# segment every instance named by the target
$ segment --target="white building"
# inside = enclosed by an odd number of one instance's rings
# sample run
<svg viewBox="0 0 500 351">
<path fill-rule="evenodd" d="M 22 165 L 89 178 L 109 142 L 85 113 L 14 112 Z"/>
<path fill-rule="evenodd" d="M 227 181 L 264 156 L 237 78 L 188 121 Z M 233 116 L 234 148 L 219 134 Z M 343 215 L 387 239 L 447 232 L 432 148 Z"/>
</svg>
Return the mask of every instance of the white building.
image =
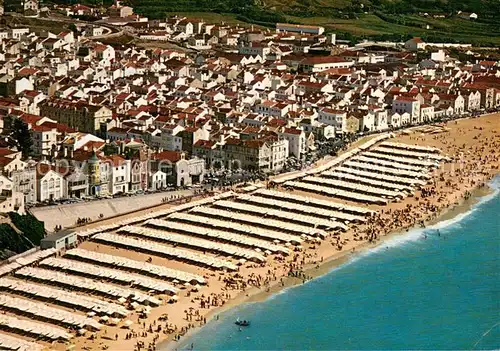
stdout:
<svg viewBox="0 0 500 351">
<path fill-rule="evenodd" d="M 393 102 L 392 108 L 392 112 L 401 114 L 405 113 L 409 113 L 411 117 L 411 124 L 415 124 L 420 122 L 420 103 L 416 98 L 402 96 L 398 96 Z"/>
<path fill-rule="evenodd" d="M 426 123 L 424 122 L 429 122 L 434 120 L 434 106 L 426 104 L 422 104 L 424 105 L 421 105 L 420 114 L 420 121 Z"/>
<path fill-rule="evenodd" d="M 38 185 L 37 193 L 39 202 L 56 200 L 66 198 L 65 189 L 65 184 L 64 175 L 60 173 L 63 170 L 57 170 L 57 171 L 48 165 L 44 164 L 39 164 L 37 167 L 37 187 Z"/>
<path fill-rule="evenodd" d="M 443 50 L 439 50 L 436 52 L 431 53 L 431 59 L 432 61 L 441 62 L 445 61 L 446 57 L 445 53 Z"/>
<path fill-rule="evenodd" d="M 417 38 L 413 38 L 405 42 L 404 46 L 406 50 L 411 51 L 416 51 L 425 49 L 426 45 L 426 44 L 421 38 L 415 37 Z"/>
<path fill-rule="evenodd" d="M 376 130 L 381 131 L 385 130 L 389 128 L 388 123 L 388 115 L 387 110 L 383 109 L 377 109 L 372 112 L 375 114 L 375 126 Z"/>
<path fill-rule="evenodd" d="M 271 53 L 271 48 L 261 43 L 251 42 L 247 45 L 239 46 L 238 50 L 240 54 L 247 55 L 258 55 L 266 60 L 267 56 Z"/>
<path fill-rule="evenodd" d="M 110 164 L 110 184 L 109 188 L 111 194 L 123 193 L 127 193 L 129 191 L 129 187 L 131 170 L 131 161 L 127 160 L 120 156 L 116 155 L 106 157 Z"/>
<path fill-rule="evenodd" d="M 286 160 L 289 156 L 289 141 L 286 139 L 278 139 L 270 144 L 270 167 L 269 165 L 271 171 L 281 171 L 285 164 Z"/>
<path fill-rule="evenodd" d="M 14 190 L 14 185 L 12 181 L 6 177 L 0 174 L 0 213 L 16 212 L 23 215 L 25 211 L 24 206 L 24 197 L 23 193 Z"/>
<path fill-rule="evenodd" d="M 153 191 L 155 190 L 159 190 L 167 187 L 167 174 L 161 171 L 162 170 L 156 170 L 158 171 L 150 172 L 149 179 L 149 189 Z"/>
<path fill-rule="evenodd" d="M 299 63 L 299 69 L 301 69 L 305 72 L 314 73 L 336 68 L 348 68 L 354 65 L 355 61 L 349 61 L 339 57 L 335 56 L 314 56 L 306 58 Z"/>
<path fill-rule="evenodd" d="M 33 139 L 33 150 L 35 155 L 44 156 L 46 157 L 51 156 L 57 144 L 57 137 L 58 133 L 56 128 L 42 125 L 33 125 L 31 131 Z"/>
<path fill-rule="evenodd" d="M 320 35 L 324 33 L 325 28 L 320 26 L 300 25 L 284 23 L 277 23 L 276 26 L 276 32 L 289 32 L 304 33 L 316 35 Z"/>
<path fill-rule="evenodd" d="M 323 108 L 319 109 L 317 121 L 321 123 L 335 127 L 336 133 L 343 133 L 347 132 L 347 112 L 340 110 L 336 110 L 329 108 Z"/>
<path fill-rule="evenodd" d="M 78 239 L 77 232 L 73 231 L 72 232 L 62 231 L 64 232 L 55 233 L 46 237 L 42 239 L 40 245 L 41 249 L 54 248 L 58 250 L 64 249 L 68 249 L 77 245 Z"/>
</svg>

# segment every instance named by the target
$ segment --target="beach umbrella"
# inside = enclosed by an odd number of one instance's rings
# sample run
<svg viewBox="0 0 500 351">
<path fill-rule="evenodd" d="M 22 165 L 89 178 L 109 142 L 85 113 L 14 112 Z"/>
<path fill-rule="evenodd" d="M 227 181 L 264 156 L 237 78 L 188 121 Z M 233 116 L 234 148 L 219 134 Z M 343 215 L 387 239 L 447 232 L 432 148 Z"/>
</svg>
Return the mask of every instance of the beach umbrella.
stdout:
<svg viewBox="0 0 500 351">
<path fill-rule="evenodd" d="M 268 250 L 267 250 L 264 252 L 268 255 L 272 254 L 272 252 Z"/>
<path fill-rule="evenodd" d="M 122 303 L 122 304 L 126 302 L 127 301 L 124 297 L 120 297 L 118 300 L 118 302 Z"/>
<path fill-rule="evenodd" d="M 102 321 L 107 322 L 109 319 L 109 317 L 105 315 L 100 317 L 100 321 Z"/>
<path fill-rule="evenodd" d="M 274 243 L 278 244 L 281 242 L 278 240 L 273 240 Z"/>
<path fill-rule="evenodd" d="M 172 281 L 174 282 L 172 283 L 176 284 L 181 283 L 176 279 Z"/>
<path fill-rule="evenodd" d="M 93 311 L 91 311 L 87 313 L 87 316 L 92 317 L 96 315 L 97 314 Z"/>
<path fill-rule="evenodd" d="M 125 326 L 129 327 L 134 324 L 133 321 L 129 320 L 127 320 L 124 322 Z"/>
</svg>

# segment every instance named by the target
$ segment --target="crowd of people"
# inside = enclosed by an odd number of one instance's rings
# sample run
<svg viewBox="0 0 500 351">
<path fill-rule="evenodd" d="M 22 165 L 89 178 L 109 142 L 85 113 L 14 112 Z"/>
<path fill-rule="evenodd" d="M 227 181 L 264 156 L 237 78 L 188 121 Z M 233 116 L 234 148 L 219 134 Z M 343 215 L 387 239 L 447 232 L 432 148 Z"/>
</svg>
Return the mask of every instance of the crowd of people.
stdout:
<svg viewBox="0 0 500 351">
<path fill-rule="evenodd" d="M 274 256 L 271 263 L 259 264 L 248 262 L 235 272 L 215 272 L 204 275 L 213 291 L 218 289 L 218 293 L 206 292 L 203 287 L 198 291 L 184 291 L 179 298 L 190 300 L 190 307 L 185 308 L 182 323 L 168 320 L 161 321 L 153 319 L 141 325 L 140 331 L 128 331 L 123 338 L 136 340 L 135 350 L 155 350 L 157 342 L 167 334 L 171 340 L 179 341 L 192 329 L 206 324 L 210 316 L 210 312 L 235 300 L 235 296 L 249 296 L 254 293 L 267 292 L 274 287 L 281 287 L 306 281 L 312 278 L 313 270 L 319 268 L 324 261 L 324 256 L 330 259 L 359 250 L 360 244 L 372 245 L 378 243 L 389 233 L 409 230 L 414 227 L 427 225 L 428 221 L 435 221 L 447 209 L 458 206 L 472 197 L 472 190 L 485 183 L 493 174 L 497 173 L 500 159 L 500 137 L 496 134 L 481 138 L 481 143 L 459 142 L 460 138 L 471 131 L 466 128 L 456 130 L 453 138 L 448 133 L 421 135 L 415 133 L 408 136 L 406 141 L 425 145 L 435 141 L 446 155 L 450 156 L 450 160 L 436 169 L 432 182 L 418 190 L 414 195 L 400 202 L 394 202 L 386 206 L 373 206 L 376 211 L 364 224 L 353 224 L 350 230 L 343 232 L 331 232 L 324 242 L 311 244 L 306 243 L 302 249 L 294 251 L 288 256 Z M 478 136 L 482 131 L 477 128 Z M 216 322 L 220 316 L 215 315 Z M 271 185 L 280 188 L 276 184 Z"/>
</svg>

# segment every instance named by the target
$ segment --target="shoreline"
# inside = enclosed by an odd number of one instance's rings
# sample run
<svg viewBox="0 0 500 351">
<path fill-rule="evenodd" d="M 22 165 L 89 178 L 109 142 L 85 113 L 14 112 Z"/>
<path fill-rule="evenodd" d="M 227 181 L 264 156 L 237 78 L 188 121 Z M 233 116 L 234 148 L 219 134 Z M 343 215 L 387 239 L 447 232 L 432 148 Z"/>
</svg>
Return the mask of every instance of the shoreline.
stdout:
<svg viewBox="0 0 500 351">
<path fill-rule="evenodd" d="M 439 149 L 444 159 L 437 168 L 428 168 L 428 180 L 403 197 L 381 204 L 364 203 L 363 199 L 341 199 L 323 194 L 295 189 L 291 190 L 279 185 L 273 185 L 274 193 L 292 193 L 298 198 L 312 198 L 320 201 L 331 201 L 348 206 L 364 207 L 360 213 L 372 212 L 370 215 L 346 222 L 347 230 L 327 230 L 322 240 L 306 240 L 287 255 L 270 255 L 266 262 L 241 261 L 237 269 L 229 272 L 192 264 L 179 260 L 93 240 L 85 240 L 79 243 L 78 249 L 139 262 L 149 262 L 156 266 L 195 274 L 204 278 L 205 284 L 192 286 L 172 281 L 177 290 L 177 303 L 163 303 L 143 314 L 138 307 L 128 315 L 129 323 L 128 329 L 121 325 L 104 323 L 102 330 L 91 335 L 75 337 L 68 344 L 58 343 L 42 343 L 48 348 L 61 351 L 70 348 L 81 350 L 168 350 L 189 348 L 192 337 L 210 320 L 222 313 L 246 303 L 262 301 L 284 290 L 325 274 L 351 261 L 356 261 L 370 251 L 384 250 L 383 244 L 392 247 L 403 241 L 424 239 L 425 235 L 418 228 L 431 225 L 454 218 L 467 211 L 482 197 L 491 193 L 485 183 L 500 171 L 500 127 L 499 114 L 473 119 L 465 119 L 429 128 L 418 129 L 393 135 L 391 142 L 414 145 L 420 145 Z M 163 204 L 157 207 L 83 226 L 82 230 L 108 224 L 123 226 L 126 220 L 170 208 L 172 204 Z M 153 293 L 163 302 L 169 294 Z M 284 210 L 287 218 L 295 212 L 292 208 Z M 252 219 L 257 228 L 264 217 Z M 310 205 L 307 213 L 314 217 L 314 211 Z M 217 258 L 222 255 L 212 253 L 207 256 Z M 219 325 L 213 320 L 211 327 Z M 403 234 L 411 231 L 407 238 Z M 148 225 L 143 222 L 140 227 Z"/>
<path fill-rule="evenodd" d="M 302 272 L 308 277 L 307 281 L 296 277 L 284 277 L 280 280 L 275 281 L 266 288 L 258 288 L 253 286 L 247 290 L 243 291 L 223 305 L 208 312 L 205 316 L 207 323 L 211 321 L 218 315 L 245 304 L 262 302 L 286 290 L 300 285 L 310 280 L 316 279 L 327 274 L 349 262 L 353 258 L 381 246 L 392 239 L 403 236 L 414 230 L 423 229 L 455 218 L 470 211 L 483 198 L 495 192 L 488 184 L 493 178 L 500 176 L 500 171 L 489 177 L 482 183 L 471 189 L 466 190 L 461 196 L 458 202 L 442 209 L 437 214 L 429 215 L 423 221 L 424 226 L 419 225 L 415 225 L 407 227 L 402 227 L 381 236 L 380 239 L 372 243 L 365 241 L 356 246 L 355 252 L 349 251 L 341 251 L 334 254 L 319 263 L 309 263 L 304 266 Z M 166 338 L 158 343 L 157 350 L 162 351 L 172 351 L 182 350 L 192 337 L 203 329 L 203 325 L 189 330 L 180 341 L 176 341 L 170 338 Z M 469 192 L 471 196 L 465 197 L 466 192 Z"/>
</svg>

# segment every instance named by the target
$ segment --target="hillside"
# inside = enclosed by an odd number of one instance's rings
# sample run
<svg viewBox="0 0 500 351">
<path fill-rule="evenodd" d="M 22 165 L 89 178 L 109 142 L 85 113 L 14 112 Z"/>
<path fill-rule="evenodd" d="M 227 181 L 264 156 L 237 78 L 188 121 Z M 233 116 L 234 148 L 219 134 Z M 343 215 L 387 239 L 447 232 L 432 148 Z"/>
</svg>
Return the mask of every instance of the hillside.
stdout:
<svg viewBox="0 0 500 351">
<path fill-rule="evenodd" d="M 162 18 L 168 15 L 179 14 L 191 17 L 203 18 L 210 22 L 223 21 L 230 23 L 245 22 L 274 28 L 275 22 L 283 22 L 322 25 L 328 31 L 337 33 L 337 38 L 355 41 L 369 38 L 379 40 L 405 40 L 414 36 L 419 36 L 429 42 L 445 41 L 450 42 L 464 42 L 484 46 L 500 46 L 500 25 L 497 19 L 500 8 L 500 0 L 174 0 L 128 0 L 136 12 L 152 18 Z M 465 12 L 476 12 L 479 16 L 477 22 L 459 18 L 456 14 L 459 10 Z M 434 14 L 444 15 L 446 18 L 433 19 Z M 424 16 L 425 12 L 430 16 Z"/>
<path fill-rule="evenodd" d="M 500 11 L 500 1 L 496 0 L 128 0 L 139 13 L 143 13 L 151 17 L 160 17 L 169 12 L 187 12 L 191 11 L 204 12 L 233 13 L 252 17 L 258 14 L 264 16 L 260 18 L 255 18 L 255 20 L 265 21 L 273 14 L 277 16 L 286 15 L 301 17 L 316 16 L 343 17 L 358 13 L 379 11 L 385 14 L 406 14 L 422 12 L 451 14 L 460 11 L 477 13 L 482 18 L 494 20 Z"/>
<path fill-rule="evenodd" d="M 21 253 L 39 245 L 41 240 L 45 235 L 45 231 L 43 222 L 38 221 L 35 217 L 29 214 L 22 216 L 11 211 L 6 217 L 0 217 L 0 261 L 16 254 Z"/>
</svg>

